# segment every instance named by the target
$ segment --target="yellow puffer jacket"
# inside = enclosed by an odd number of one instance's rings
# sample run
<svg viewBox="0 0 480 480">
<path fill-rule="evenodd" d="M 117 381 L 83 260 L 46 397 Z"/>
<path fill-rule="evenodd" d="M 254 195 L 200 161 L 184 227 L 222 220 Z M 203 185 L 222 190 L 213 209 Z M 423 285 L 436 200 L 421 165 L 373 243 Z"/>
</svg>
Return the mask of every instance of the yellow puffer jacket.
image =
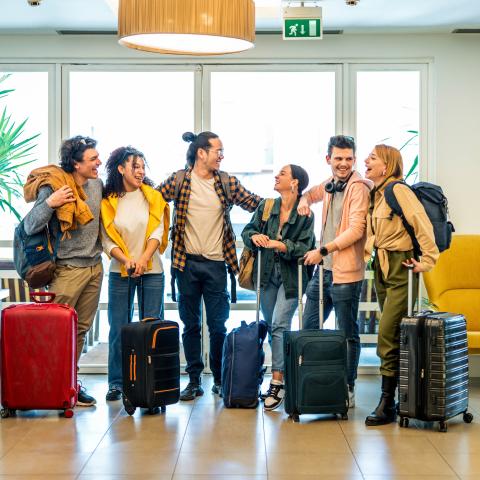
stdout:
<svg viewBox="0 0 480 480">
<path fill-rule="evenodd" d="M 164 229 L 161 243 L 158 248 L 160 253 L 164 252 L 168 243 L 168 235 L 170 220 L 170 211 L 169 206 L 162 197 L 161 193 L 148 185 L 142 184 L 141 189 L 149 205 L 149 217 L 144 244 L 144 250 L 148 240 L 155 229 L 160 225 L 162 218 L 164 223 Z M 118 204 L 118 197 L 111 195 L 107 198 L 102 200 L 101 207 L 101 215 L 103 225 L 108 235 L 111 239 L 122 251 L 129 258 L 129 253 L 126 245 L 121 236 L 115 228 L 114 221 Z M 121 264 L 121 276 L 128 276 L 125 267 Z M 147 270 L 151 270 L 152 266 L 152 259 L 147 263 Z"/>
</svg>

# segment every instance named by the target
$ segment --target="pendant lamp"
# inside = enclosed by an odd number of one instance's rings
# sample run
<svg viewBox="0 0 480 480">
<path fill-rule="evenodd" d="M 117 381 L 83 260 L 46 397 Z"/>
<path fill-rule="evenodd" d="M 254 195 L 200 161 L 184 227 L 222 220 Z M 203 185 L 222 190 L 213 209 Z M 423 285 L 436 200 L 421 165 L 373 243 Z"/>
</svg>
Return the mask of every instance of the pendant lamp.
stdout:
<svg viewBox="0 0 480 480">
<path fill-rule="evenodd" d="M 127 47 L 140 50 L 159 53 L 189 55 L 218 55 L 238 52 L 252 48 L 255 37 L 255 5 L 253 0 L 120 0 L 118 19 L 119 43 Z"/>
</svg>

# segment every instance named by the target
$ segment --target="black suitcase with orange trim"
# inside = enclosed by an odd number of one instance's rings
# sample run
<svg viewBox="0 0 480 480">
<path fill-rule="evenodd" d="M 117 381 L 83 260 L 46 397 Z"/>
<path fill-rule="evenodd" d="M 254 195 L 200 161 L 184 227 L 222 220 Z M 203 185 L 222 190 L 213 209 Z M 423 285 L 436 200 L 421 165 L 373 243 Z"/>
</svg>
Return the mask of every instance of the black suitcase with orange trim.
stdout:
<svg viewBox="0 0 480 480">
<path fill-rule="evenodd" d="M 129 415 L 133 415 L 137 407 L 148 409 L 150 414 L 166 411 L 166 406 L 179 402 L 180 382 L 179 327 L 178 322 L 156 319 L 145 319 L 139 322 L 132 322 L 122 328 L 122 361 L 123 383 L 123 401 L 125 409 Z"/>
</svg>

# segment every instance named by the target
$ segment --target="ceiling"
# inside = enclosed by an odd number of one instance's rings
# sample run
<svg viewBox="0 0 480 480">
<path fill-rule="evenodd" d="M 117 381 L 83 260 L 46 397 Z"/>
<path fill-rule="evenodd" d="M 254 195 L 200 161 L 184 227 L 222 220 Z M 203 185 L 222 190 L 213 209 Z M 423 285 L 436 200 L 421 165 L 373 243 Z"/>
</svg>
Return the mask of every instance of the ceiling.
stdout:
<svg viewBox="0 0 480 480">
<path fill-rule="evenodd" d="M 329 30 L 341 29 L 345 33 L 446 33 L 456 29 L 480 28 L 480 0 L 360 0 L 357 6 L 347 6 L 344 0 L 305 0 L 305 6 L 320 5 L 323 9 L 324 29 Z M 43 0 L 39 7 L 30 7 L 26 0 L 0 0 L 0 34 L 51 34 L 60 31 L 95 32 L 111 32 L 116 30 L 116 6 L 119 0 Z M 256 24 L 257 32 L 277 31 L 281 29 L 282 0 L 256 0 Z M 294 1 L 284 3 L 293 6 L 301 4 Z"/>
</svg>

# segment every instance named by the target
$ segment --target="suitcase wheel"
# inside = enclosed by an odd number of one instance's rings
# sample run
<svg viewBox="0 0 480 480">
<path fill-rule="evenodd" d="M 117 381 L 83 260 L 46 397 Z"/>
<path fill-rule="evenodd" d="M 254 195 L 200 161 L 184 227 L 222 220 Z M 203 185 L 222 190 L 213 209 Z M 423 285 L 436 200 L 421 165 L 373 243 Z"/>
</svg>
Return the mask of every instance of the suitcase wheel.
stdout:
<svg viewBox="0 0 480 480">
<path fill-rule="evenodd" d="M 473 420 L 473 416 L 472 414 L 468 412 L 464 412 L 463 417 L 463 421 L 466 423 L 471 423 Z"/>
<path fill-rule="evenodd" d="M 348 420 L 348 413 L 342 413 L 341 415 L 341 419 L 344 420 Z"/>
<path fill-rule="evenodd" d="M 296 423 L 300 422 L 300 418 L 298 414 L 294 413 L 296 414 L 291 414 L 289 417 L 294 421 L 292 422 Z"/>
<path fill-rule="evenodd" d="M 6 418 L 16 416 L 16 410 L 14 409 L 5 408 L 0 410 L 0 417 L 2 418 Z"/>
<path fill-rule="evenodd" d="M 123 395 L 123 404 L 126 411 L 128 415 L 132 416 L 135 413 L 136 409 L 125 395 Z"/>
<path fill-rule="evenodd" d="M 160 413 L 160 407 L 159 407 L 148 408 L 147 413 L 150 415 L 155 415 L 159 413 Z"/>
<path fill-rule="evenodd" d="M 74 414 L 74 411 L 71 409 L 68 409 L 64 410 L 64 417 L 67 418 L 72 418 Z"/>
<path fill-rule="evenodd" d="M 447 422 L 443 421 L 440 421 L 439 424 L 439 431 L 444 433 L 447 432 Z"/>
<path fill-rule="evenodd" d="M 409 418 L 407 417 L 400 417 L 400 419 L 399 423 L 400 427 L 408 428 L 409 424 Z"/>
</svg>

